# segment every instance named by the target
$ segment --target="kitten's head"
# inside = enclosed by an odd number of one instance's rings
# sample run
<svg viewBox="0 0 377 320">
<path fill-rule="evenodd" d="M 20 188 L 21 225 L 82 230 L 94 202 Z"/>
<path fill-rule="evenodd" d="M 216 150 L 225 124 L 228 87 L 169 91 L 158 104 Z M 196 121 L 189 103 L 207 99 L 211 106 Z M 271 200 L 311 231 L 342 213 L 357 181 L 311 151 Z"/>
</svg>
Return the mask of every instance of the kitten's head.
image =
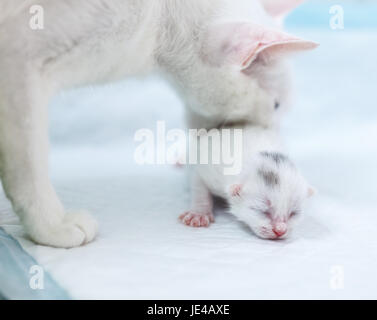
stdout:
<svg viewBox="0 0 377 320">
<path fill-rule="evenodd" d="M 283 32 L 277 24 L 268 27 L 249 22 L 236 21 L 234 22 L 219 22 L 208 27 L 203 37 L 200 52 L 203 64 L 197 66 L 197 71 L 193 80 L 192 90 L 188 96 L 190 107 L 194 108 L 199 114 L 208 111 L 211 117 L 217 114 L 220 119 L 237 120 L 243 119 L 262 125 L 270 125 L 272 120 L 278 116 L 280 112 L 276 112 L 284 109 L 289 104 L 291 87 L 290 82 L 290 73 L 285 61 L 285 57 L 296 52 L 313 49 L 318 46 L 314 42 L 301 39 L 295 36 Z"/>
<path fill-rule="evenodd" d="M 236 217 L 248 225 L 257 236 L 264 239 L 282 239 L 286 238 L 294 227 L 299 221 L 302 215 L 303 207 L 305 201 L 314 194 L 314 190 L 309 185 L 290 160 L 283 154 L 272 152 L 262 152 L 253 160 L 252 169 L 243 181 L 236 185 L 231 186 L 228 191 L 230 196 L 230 210 Z"/>
</svg>

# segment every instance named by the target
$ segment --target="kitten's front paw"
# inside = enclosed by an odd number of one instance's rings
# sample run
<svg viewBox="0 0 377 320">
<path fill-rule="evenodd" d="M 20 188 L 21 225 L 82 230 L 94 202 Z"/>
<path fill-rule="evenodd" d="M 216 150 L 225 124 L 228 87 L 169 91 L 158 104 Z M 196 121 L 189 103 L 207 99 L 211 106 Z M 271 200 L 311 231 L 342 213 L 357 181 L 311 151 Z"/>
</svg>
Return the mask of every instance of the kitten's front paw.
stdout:
<svg viewBox="0 0 377 320">
<path fill-rule="evenodd" d="M 212 223 L 215 221 L 212 213 L 195 213 L 191 211 L 190 211 L 181 215 L 179 218 L 182 222 L 183 223 L 188 226 L 193 227 L 199 228 L 200 227 L 209 227 L 210 223 Z"/>
<path fill-rule="evenodd" d="M 91 215 L 85 212 L 79 212 L 77 213 L 71 213 L 66 215 L 60 224 L 52 226 L 40 226 L 29 233 L 32 239 L 39 244 L 61 248 L 71 248 L 81 246 L 94 240 L 98 230 L 98 223 Z"/>
</svg>

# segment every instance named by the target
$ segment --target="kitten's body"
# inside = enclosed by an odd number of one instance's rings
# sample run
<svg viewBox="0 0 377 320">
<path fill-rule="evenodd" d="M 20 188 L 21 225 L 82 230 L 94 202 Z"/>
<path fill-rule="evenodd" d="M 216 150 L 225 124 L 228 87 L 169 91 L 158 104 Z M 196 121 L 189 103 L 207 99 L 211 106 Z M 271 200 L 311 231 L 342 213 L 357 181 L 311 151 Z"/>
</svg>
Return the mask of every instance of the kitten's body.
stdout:
<svg viewBox="0 0 377 320">
<path fill-rule="evenodd" d="M 188 1 L 176 0 L 41 0 L 37 3 L 44 9 L 44 30 L 32 30 L 29 25 L 31 15 L 29 11 L 34 2 L 30 0 L 2 0 L 0 4 L 0 147 L 0 171 L 4 189 L 32 239 L 39 243 L 61 247 L 73 247 L 94 239 L 97 224 L 86 214 L 67 216 L 48 178 L 48 140 L 47 108 L 50 97 L 60 90 L 76 86 L 117 80 L 129 76 L 137 76 L 156 71 L 162 73 L 178 90 L 187 106 L 189 119 L 195 119 L 195 125 L 200 121 L 211 127 L 228 120 L 246 119 L 251 122 L 268 125 L 273 121 L 274 108 L 277 99 L 284 104 L 288 95 L 285 66 L 280 61 L 264 62 L 264 51 L 274 56 L 277 48 L 286 47 L 293 51 L 313 47 L 313 44 L 273 31 L 267 31 L 254 25 L 274 26 L 274 20 L 267 15 L 258 0 L 192 0 Z M 266 43 L 262 41 L 264 34 L 273 35 Z M 238 42 L 234 43 L 234 32 L 240 35 Z"/>
<path fill-rule="evenodd" d="M 192 178 L 192 209 L 179 217 L 184 224 L 194 227 L 207 227 L 214 220 L 212 195 L 220 197 L 227 201 L 229 205 L 229 211 L 246 224 L 261 238 L 274 239 L 286 237 L 296 223 L 306 198 L 312 195 L 313 191 L 288 157 L 283 152 L 282 143 L 276 130 L 271 128 L 268 129 L 256 126 L 245 125 L 228 127 L 231 131 L 235 129 L 242 130 L 242 140 L 233 142 L 242 144 L 240 156 L 242 155 L 242 165 L 240 173 L 231 175 L 223 173 L 227 166 L 223 163 L 217 164 L 212 163 L 195 165 L 191 172 Z M 217 148 L 222 144 L 211 144 L 208 153 L 213 154 L 212 148 Z"/>
<path fill-rule="evenodd" d="M 246 125 L 237 125 L 224 127 L 222 129 L 234 130 L 235 129 L 242 130 L 242 146 L 235 149 L 235 150 L 242 150 L 242 152 L 234 157 L 243 155 L 239 174 L 224 174 L 224 169 L 228 166 L 223 164 L 214 164 L 210 162 L 207 164 L 199 164 L 195 166 L 195 171 L 200 177 L 214 195 L 220 197 L 227 199 L 229 195 L 228 187 L 240 183 L 240 178 L 248 174 L 250 170 L 256 166 L 254 162 L 256 154 L 260 152 L 281 152 L 282 148 L 282 144 L 279 137 L 278 131 L 275 129 L 266 129 L 261 127 Z M 233 136 L 231 140 L 235 140 L 237 136 Z M 239 143 L 238 141 L 233 141 L 234 144 Z M 212 153 L 210 149 L 208 153 Z"/>
</svg>

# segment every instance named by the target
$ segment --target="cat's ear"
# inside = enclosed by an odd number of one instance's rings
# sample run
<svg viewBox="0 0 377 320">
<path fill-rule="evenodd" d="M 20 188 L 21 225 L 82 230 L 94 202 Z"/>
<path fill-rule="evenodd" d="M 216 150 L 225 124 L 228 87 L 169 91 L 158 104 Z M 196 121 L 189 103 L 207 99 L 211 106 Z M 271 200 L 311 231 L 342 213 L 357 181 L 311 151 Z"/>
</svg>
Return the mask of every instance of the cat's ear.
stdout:
<svg viewBox="0 0 377 320">
<path fill-rule="evenodd" d="M 241 197 L 243 186 L 240 184 L 234 184 L 229 187 L 229 191 L 231 196 L 236 198 L 237 197 Z"/>
<path fill-rule="evenodd" d="M 203 46 L 203 58 L 210 63 L 218 66 L 225 65 L 234 65 L 243 70 L 247 68 L 258 58 L 264 61 L 268 61 L 280 58 L 287 54 L 300 51 L 313 49 L 317 47 L 317 43 L 299 38 L 281 31 L 264 27 L 253 23 L 225 23 L 210 27 Z"/>
<path fill-rule="evenodd" d="M 261 2 L 267 12 L 268 13 L 272 16 L 278 19 L 283 19 L 287 14 L 305 1 L 306 0 L 261 0 Z"/>
</svg>

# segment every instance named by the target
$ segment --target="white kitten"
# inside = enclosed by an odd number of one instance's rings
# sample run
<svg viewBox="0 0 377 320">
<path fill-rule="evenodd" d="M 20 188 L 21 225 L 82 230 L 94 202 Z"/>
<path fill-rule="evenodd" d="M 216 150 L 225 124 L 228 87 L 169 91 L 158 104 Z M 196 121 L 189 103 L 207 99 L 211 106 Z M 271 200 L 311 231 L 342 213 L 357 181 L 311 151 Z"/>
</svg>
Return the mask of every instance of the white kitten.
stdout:
<svg viewBox="0 0 377 320">
<path fill-rule="evenodd" d="M 192 195 L 192 209 L 179 217 L 184 224 L 194 227 L 207 227 L 210 223 L 214 222 L 212 194 L 223 198 L 229 203 L 231 213 L 250 227 L 258 237 L 269 239 L 281 239 L 287 236 L 301 216 L 305 200 L 314 192 L 289 158 L 281 152 L 281 143 L 275 130 L 246 125 L 240 128 L 243 130 L 242 146 L 242 172 L 238 175 L 224 175 L 224 164 L 196 165 L 193 170 Z"/>
<path fill-rule="evenodd" d="M 277 106 L 283 108 L 288 98 L 288 72 L 282 61 L 283 54 L 314 48 L 315 44 L 281 32 L 278 28 L 279 24 L 264 8 L 258 0 L 105 0 L 41 0 L 37 2 L 44 10 L 44 30 L 33 30 L 29 27 L 30 7 L 36 3 L 32 0 L 1 0 L 0 5 L 0 143 L 0 174 L 5 191 L 31 238 L 38 243 L 60 247 L 78 246 L 93 239 L 97 229 L 95 221 L 87 214 L 67 215 L 50 181 L 48 174 L 48 139 L 47 108 L 49 100 L 59 90 L 76 86 L 120 79 L 129 76 L 141 75 L 154 71 L 162 73 L 180 93 L 186 104 L 190 119 L 203 120 L 210 126 L 215 126 L 226 120 L 246 119 L 254 123 L 266 125 L 271 124 Z M 280 0 L 273 6 L 267 4 L 266 8 L 277 18 L 295 5 L 297 1 Z"/>
</svg>

